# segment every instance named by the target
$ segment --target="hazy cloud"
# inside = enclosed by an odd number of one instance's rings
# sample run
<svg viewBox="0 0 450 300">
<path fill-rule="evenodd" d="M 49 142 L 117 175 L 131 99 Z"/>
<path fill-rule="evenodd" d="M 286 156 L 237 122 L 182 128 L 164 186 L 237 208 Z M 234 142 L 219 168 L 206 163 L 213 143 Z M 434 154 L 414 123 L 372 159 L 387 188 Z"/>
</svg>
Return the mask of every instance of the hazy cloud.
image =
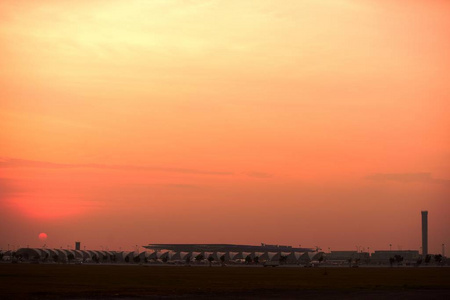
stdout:
<svg viewBox="0 0 450 300">
<path fill-rule="evenodd" d="M 24 187 L 23 185 L 23 181 L 21 180 L 12 179 L 8 178 L 0 178 L 0 202 L 2 202 L 9 197 L 14 196 L 22 195 L 22 194 L 30 192 L 32 190 L 28 187 Z"/>
<path fill-rule="evenodd" d="M 74 164 L 56 163 L 50 162 L 19 159 L 7 158 L 0 158 L 0 168 L 15 168 L 19 167 L 34 168 L 61 169 L 89 168 L 98 169 L 123 170 L 150 171 L 154 171 L 171 172 L 191 174 L 212 175 L 225 175 L 227 176 L 235 174 L 233 172 L 211 171 L 193 169 L 162 167 L 147 166 L 125 165 L 92 164 Z"/>
<path fill-rule="evenodd" d="M 445 179 L 433 178 L 431 173 L 422 172 L 420 173 L 375 173 L 364 178 L 376 181 L 394 181 L 407 183 L 414 182 L 441 184 L 447 185 L 450 184 L 450 180 Z"/>
<path fill-rule="evenodd" d="M 1 199 L 5 196 L 13 193 L 19 191 L 17 190 L 19 189 L 14 186 L 15 180 L 3 178 L 0 178 L 0 199 Z"/>
<path fill-rule="evenodd" d="M 269 178 L 273 176 L 272 174 L 261 172 L 246 172 L 248 173 L 244 173 L 248 176 L 258 178 Z"/>
<path fill-rule="evenodd" d="M 164 186 L 171 188 L 189 189 L 198 189 L 199 187 L 199 186 L 191 184 L 167 184 Z"/>
</svg>

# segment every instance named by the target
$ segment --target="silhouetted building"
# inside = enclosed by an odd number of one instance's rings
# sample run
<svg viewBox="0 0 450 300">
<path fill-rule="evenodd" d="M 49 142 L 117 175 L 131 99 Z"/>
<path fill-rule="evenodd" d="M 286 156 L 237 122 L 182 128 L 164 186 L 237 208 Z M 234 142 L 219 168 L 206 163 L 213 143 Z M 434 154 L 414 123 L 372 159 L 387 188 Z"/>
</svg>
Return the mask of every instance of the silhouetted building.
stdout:
<svg viewBox="0 0 450 300">
<path fill-rule="evenodd" d="M 80 242 L 75 242 L 75 250 L 81 250 L 80 247 Z"/>
<path fill-rule="evenodd" d="M 369 253 L 368 252 L 348 251 L 330 251 L 332 252 L 326 254 L 326 260 L 330 262 L 345 262 L 358 260 L 362 262 L 367 261 L 370 257 Z"/>
<path fill-rule="evenodd" d="M 402 257 L 404 262 L 406 263 L 410 263 L 415 262 L 418 260 L 419 256 L 419 251 L 415 250 L 376 250 L 373 254 L 372 252 L 371 259 L 370 257 L 372 263 L 388 263 L 390 258 L 394 258 L 397 254 L 398 255 Z"/>
<path fill-rule="evenodd" d="M 165 250 L 189 252 L 205 252 L 203 251 L 218 252 L 216 251 L 225 252 L 231 251 L 238 252 L 281 252 L 314 252 L 314 249 L 308 248 L 295 248 L 291 246 L 281 245 L 270 245 L 262 243 L 261 246 L 248 245 L 226 244 L 151 244 L 142 247 L 152 250 L 159 250 L 157 251 Z"/>
</svg>

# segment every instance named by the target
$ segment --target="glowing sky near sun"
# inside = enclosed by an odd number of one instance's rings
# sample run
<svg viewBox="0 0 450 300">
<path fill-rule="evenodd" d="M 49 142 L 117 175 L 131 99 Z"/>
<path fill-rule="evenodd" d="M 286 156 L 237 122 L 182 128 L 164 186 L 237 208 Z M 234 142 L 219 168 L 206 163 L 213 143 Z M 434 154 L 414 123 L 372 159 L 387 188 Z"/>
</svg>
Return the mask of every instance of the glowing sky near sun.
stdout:
<svg viewBox="0 0 450 300">
<path fill-rule="evenodd" d="M 391 242 L 394 248 L 420 249 L 420 210 L 429 210 L 430 252 L 439 252 L 442 243 L 450 244 L 450 77 L 450 1 L 359 1 L 353 0 L 293 1 L 119 1 L 0 1 L 0 245 L 40 245 L 38 233 L 48 233 L 47 246 L 56 247 L 71 245 L 77 239 L 89 248 L 126 249 L 149 243 L 267 243 L 352 249 L 359 246 L 385 250 Z"/>
</svg>

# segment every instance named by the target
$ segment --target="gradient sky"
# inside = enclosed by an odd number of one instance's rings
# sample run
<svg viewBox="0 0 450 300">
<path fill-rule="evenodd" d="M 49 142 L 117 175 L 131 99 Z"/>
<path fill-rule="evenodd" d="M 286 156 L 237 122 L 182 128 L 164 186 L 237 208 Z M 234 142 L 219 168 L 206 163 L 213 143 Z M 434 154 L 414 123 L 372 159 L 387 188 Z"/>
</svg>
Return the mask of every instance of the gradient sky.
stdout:
<svg viewBox="0 0 450 300">
<path fill-rule="evenodd" d="M 417 249 L 421 246 L 420 210 L 429 210 L 429 252 L 440 252 L 442 243 L 450 246 L 450 1 L 363 1 L 359 0 L 301 1 L 186 1 L 166 0 L 132 1 L 0 1 L 0 247 L 43 246 L 38 233 L 48 233 L 47 247 L 66 247 L 78 240 L 88 248 L 130 249 L 150 243 L 271 243 L 339 250 L 354 250 L 358 246 L 372 249 Z"/>
</svg>

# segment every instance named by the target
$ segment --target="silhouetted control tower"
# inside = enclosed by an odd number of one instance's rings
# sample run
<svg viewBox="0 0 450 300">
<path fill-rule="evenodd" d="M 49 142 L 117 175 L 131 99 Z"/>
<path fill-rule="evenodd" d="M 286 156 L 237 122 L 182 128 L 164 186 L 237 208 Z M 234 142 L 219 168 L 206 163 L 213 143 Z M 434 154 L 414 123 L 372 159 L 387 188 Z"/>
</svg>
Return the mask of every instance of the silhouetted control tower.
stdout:
<svg viewBox="0 0 450 300">
<path fill-rule="evenodd" d="M 423 211 L 421 212 L 422 216 L 422 255 L 424 256 L 428 255 L 428 211 Z"/>
</svg>

